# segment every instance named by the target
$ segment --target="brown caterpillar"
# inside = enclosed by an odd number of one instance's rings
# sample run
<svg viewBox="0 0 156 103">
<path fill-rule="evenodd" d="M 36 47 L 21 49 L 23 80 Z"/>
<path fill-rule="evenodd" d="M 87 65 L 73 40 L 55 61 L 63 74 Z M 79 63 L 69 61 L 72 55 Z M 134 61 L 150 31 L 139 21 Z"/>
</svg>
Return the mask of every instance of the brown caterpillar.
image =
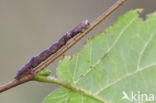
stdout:
<svg viewBox="0 0 156 103">
<path fill-rule="evenodd" d="M 17 80 L 21 80 L 19 79 L 27 74 L 31 73 L 32 70 L 36 67 L 42 62 L 52 55 L 52 54 L 56 53 L 60 48 L 61 50 L 61 47 L 65 46 L 68 41 L 75 36 L 80 33 L 84 32 L 84 30 L 88 29 L 89 25 L 90 27 L 90 22 L 89 24 L 88 20 L 85 20 L 83 21 L 79 24 L 76 26 L 71 30 L 65 34 L 55 43 L 51 46 L 40 53 L 36 56 L 32 57 L 22 68 L 20 68 L 16 74 L 15 79 Z"/>
</svg>

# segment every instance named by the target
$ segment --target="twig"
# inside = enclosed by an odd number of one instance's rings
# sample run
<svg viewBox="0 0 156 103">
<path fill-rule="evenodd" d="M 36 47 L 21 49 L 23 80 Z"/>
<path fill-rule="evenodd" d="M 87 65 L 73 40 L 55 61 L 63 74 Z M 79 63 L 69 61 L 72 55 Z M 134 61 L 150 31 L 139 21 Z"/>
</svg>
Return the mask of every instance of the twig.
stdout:
<svg viewBox="0 0 156 103">
<path fill-rule="evenodd" d="M 85 31 L 81 34 L 79 35 L 70 42 L 59 51 L 52 57 L 45 62 L 39 66 L 34 70 L 34 73 L 38 73 L 40 71 L 45 68 L 54 61 L 65 52 L 75 44 L 86 35 L 100 23 L 106 18 L 114 11 L 118 8 L 124 3 L 127 1 L 125 0 L 118 0 L 114 5 L 107 10 L 97 18 L 96 17 L 95 21 L 92 22 L 90 27 Z"/>
<path fill-rule="evenodd" d="M 80 33 L 81 33 L 87 29 L 88 29 L 89 25 L 90 27 L 90 22 L 89 24 L 88 20 L 85 20 L 83 21 L 65 34 L 56 42 L 48 48 L 44 50 L 36 56 L 32 57 L 22 68 L 20 68 L 16 74 L 15 79 L 18 80 L 19 80 L 26 75 L 31 73 L 33 69 L 40 65 L 43 62 L 52 55 L 56 53 L 58 51 L 64 46 L 65 46 L 68 41 L 72 38 L 79 34 Z"/>
<path fill-rule="evenodd" d="M 15 79 L 14 79 L 11 81 L 1 86 L 0 87 L 0 93 L 7 90 L 19 85 L 28 81 L 32 80 L 33 79 L 33 75 L 28 75 L 24 77 L 19 81 Z"/>
<path fill-rule="evenodd" d="M 118 0 L 115 4 L 102 14 L 94 21 L 92 22 L 90 27 L 84 32 L 79 35 L 70 42 L 65 45 L 67 46 L 65 46 L 60 50 L 57 52 L 51 57 L 42 64 L 35 68 L 32 72 L 32 74 L 30 74 L 23 76 L 20 80 L 16 80 L 16 79 L 2 86 L 0 86 L 0 93 L 11 88 L 23 83 L 24 83 L 33 79 L 34 75 L 45 68 L 54 61 L 65 52 L 75 44 L 82 38 L 86 35 L 94 28 L 106 18 L 114 11 L 118 8 L 125 2 L 127 1 L 125 0 Z"/>
</svg>

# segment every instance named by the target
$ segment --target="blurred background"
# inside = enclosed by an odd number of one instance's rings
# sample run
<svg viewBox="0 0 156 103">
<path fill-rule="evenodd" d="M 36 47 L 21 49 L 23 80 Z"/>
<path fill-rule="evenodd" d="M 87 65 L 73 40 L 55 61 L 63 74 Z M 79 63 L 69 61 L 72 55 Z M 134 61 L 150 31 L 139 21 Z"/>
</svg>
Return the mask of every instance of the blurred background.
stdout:
<svg viewBox="0 0 156 103">
<path fill-rule="evenodd" d="M 0 0 L 0 66 L 1 64 L 0 73 L 0 85 L 1 85 L 11 80 L 15 75 L 17 70 L 27 62 L 31 57 L 36 55 L 43 50 L 48 47 L 56 41 L 65 33 L 81 22 L 83 20 L 87 19 L 90 21 L 92 21 L 114 3 L 118 0 Z M 46 96 L 52 91 L 59 86 L 49 84 L 45 84 L 36 82 L 29 82 L 24 84 L 17 87 L 11 89 L 3 93 L 0 93 L 0 103 L 41 103 L 45 96 Z M 130 10 L 138 8 L 144 8 L 143 16 L 156 10 L 156 0 L 127 0 L 126 4 L 125 4 L 117 10 L 102 23 L 99 25 L 83 39 L 79 42 L 67 52 L 66 51 L 65 55 L 71 55 L 77 52 L 82 48 L 86 38 L 90 38 L 93 34 L 97 34 L 103 31 L 108 26 L 115 22 L 118 17 L 123 14 Z M 47 68 L 52 70 L 54 72 L 51 74 L 55 75 L 55 71 L 58 62 L 62 57 L 59 58 Z"/>
</svg>

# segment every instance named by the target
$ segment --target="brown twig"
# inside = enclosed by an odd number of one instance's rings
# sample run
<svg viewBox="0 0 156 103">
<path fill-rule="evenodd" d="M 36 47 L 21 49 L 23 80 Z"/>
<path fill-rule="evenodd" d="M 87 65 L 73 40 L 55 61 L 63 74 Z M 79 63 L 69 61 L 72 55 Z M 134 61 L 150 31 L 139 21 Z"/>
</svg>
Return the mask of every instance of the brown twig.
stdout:
<svg viewBox="0 0 156 103">
<path fill-rule="evenodd" d="M 19 85 L 28 81 L 33 80 L 33 75 L 28 75 L 22 78 L 18 81 L 19 80 L 14 79 L 11 81 L 1 86 L 0 87 L 0 93 L 7 90 Z"/>
<path fill-rule="evenodd" d="M 24 66 L 20 68 L 16 74 L 15 79 L 18 80 L 19 80 L 26 75 L 31 73 L 33 69 L 40 65 L 43 62 L 48 58 L 54 54 L 58 51 L 64 46 L 65 46 L 68 41 L 72 38 L 79 34 L 80 33 L 81 33 L 87 29 L 89 29 L 87 28 L 91 25 L 90 24 L 88 20 L 85 20 L 83 21 L 72 29 L 72 30 L 69 31 L 61 37 L 58 41 L 53 44 L 48 48 L 44 50 L 40 53 L 37 55 L 32 57 Z"/>
<path fill-rule="evenodd" d="M 0 86 L 0 92 L 6 91 L 7 90 L 11 88 L 26 82 L 32 80 L 33 80 L 33 76 L 37 73 L 45 68 L 54 61 L 65 52 L 75 44 L 82 38 L 86 35 L 94 28 L 106 18 L 114 11 L 118 8 L 125 2 L 127 1 L 125 0 L 118 0 L 117 2 L 106 11 L 102 14 L 94 21 L 91 24 L 91 25 L 86 31 L 79 35 L 70 42 L 60 50 L 57 52 L 51 57 L 42 64 L 35 68 L 33 72 L 31 73 L 33 74 L 30 74 L 26 75 L 19 80 L 14 80 L 2 86 Z"/>
</svg>

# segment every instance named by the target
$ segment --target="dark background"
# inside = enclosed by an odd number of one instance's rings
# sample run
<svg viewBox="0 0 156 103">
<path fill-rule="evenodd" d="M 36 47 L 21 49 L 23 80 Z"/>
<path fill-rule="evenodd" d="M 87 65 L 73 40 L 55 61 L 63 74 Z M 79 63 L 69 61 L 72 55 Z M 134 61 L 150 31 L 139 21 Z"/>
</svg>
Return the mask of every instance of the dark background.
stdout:
<svg viewBox="0 0 156 103">
<path fill-rule="evenodd" d="M 90 21 L 92 21 L 103 12 L 118 0 L 0 0 L 0 67 L 1 65 L 0 72 L 0 85 L 9 81 L 13 78 L 19 68 L 23 65 L 33 56 L 37 54 L 41 51 L 48 47 L 60 38 L 63 34 L 82 21 L 82 20 L 87 19 Z M 46 96 L 58 86 L 55 85 L 38 83 L 36 82 L 29 82 L 19 86 L 0 94 L 0 103 L 41 103 L 44 97 Z M 138 8 L 144 8 L 144 14 L 150 13 L 156 10 L 156 0 L 126 0 L 128 1 L 101 24 L 94 29 L 86 38 L 92 37 L 92 34 L 96 34 L 104 31 L 105 27 L 110 25 L 121 15 L 125 13 L 130 10 Z M 70 55 L 75 53 L 79 51 L 82 47 L 85 40 L 84 38 L 76 45 L 69 50 L 65 55 Z M 59 59 L 52 64 L 47 68 L 52 70 L 54 75 Z"/>
</svg>

